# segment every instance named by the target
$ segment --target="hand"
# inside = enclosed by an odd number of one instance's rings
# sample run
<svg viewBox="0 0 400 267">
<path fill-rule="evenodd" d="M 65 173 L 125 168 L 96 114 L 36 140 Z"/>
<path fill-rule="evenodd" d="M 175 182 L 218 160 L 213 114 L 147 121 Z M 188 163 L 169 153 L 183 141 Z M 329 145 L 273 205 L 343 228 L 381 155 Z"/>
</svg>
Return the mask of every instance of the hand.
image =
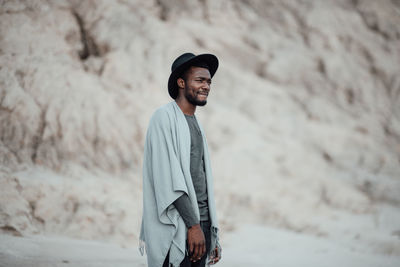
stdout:
<svg viewBox="0 0 400 267">
<path fill-rule="evenodd" d="M 206 244 L 204 234 L 200 226 L 200 223 L 189 228 L 187 233 L 188 237 L 188 244 L 189 248 L 190 260 L 193 262 L 200 260 L 205 253 L 206 251 Z"/>
<path fill-rule="evenodd" d="M 222 250 L 220 246 L 218 246 L 213 250 L 215 251 L 212 251 L 209 259 L 209 263 L 208 264 L 212 265 L 218 262 L 221 258 L 221 254 Z"/>
</svg>

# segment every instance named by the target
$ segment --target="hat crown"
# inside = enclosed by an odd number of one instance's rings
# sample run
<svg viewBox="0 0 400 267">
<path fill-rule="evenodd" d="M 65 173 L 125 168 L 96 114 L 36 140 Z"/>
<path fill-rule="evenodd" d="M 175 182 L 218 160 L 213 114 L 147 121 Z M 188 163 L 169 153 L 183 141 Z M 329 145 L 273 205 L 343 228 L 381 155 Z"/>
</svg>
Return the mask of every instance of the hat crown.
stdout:
<svg viewBox="0 0 400 267">
<path fill-rule="evenodd" d="M 176 58 L 171 67 L 171 72 L 172 72 L 181 65 L 193 58 L 196 56 L 192 53 L 186 53 L 184 54 L 183 54 L 177 58 Z"/>
</svg>

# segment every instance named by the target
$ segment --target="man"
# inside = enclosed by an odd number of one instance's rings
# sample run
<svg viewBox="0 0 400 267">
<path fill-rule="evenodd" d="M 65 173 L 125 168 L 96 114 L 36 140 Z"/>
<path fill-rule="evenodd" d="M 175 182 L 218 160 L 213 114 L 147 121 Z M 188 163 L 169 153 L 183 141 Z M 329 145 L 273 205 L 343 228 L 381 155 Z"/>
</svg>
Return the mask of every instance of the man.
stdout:
<svg viewBox="0 0 400 267">
<path fill-rule="evenodd" d="M 203 266 L 207 263 L 213 264 L 219 261 L 221 257 L 221 249 L 218 242 L 218 229 L 214 198 L 212 176 L 207 145 L 203 129 L 198 123 L 194 114 L 197 106 L 204 106 L 207 102 L 208 95 L 210 91 L 211 80 L 218 67 L 218 60 L 214 55 L 204 54 L 196 56 L 191 53 L 185 53 L 177 58 L 172 65 L 168 85 L 168 91 L 171 97 L 175 100 L 159 108 L 153 115 L 150 121 L 145 141 L 143 168 L 143 214 L 140 238 L 141 242 L 141 254 L 145 243 L 149 267 L 188 266 Z"/>
</svg>

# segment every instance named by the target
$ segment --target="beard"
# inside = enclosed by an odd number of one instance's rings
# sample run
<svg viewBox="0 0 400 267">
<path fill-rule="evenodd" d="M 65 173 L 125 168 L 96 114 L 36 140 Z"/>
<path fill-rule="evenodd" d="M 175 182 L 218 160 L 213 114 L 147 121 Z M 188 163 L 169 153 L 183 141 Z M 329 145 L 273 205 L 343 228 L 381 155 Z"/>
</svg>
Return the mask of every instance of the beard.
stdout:
<svg viewBox="0 0 400 267">
<path fill-rule="evenodd" d="M 185 90 L 185 96 L 189 103 L 191 103 L 193 105 L 198 106 L 202 106 L 206 105 L 207 101 L 208 100 L 199 100 L 196 98 L 197 94 L 194 96 L 193 96 L 187 92 L 189 91 L 187 90 Z"/>
</svg>

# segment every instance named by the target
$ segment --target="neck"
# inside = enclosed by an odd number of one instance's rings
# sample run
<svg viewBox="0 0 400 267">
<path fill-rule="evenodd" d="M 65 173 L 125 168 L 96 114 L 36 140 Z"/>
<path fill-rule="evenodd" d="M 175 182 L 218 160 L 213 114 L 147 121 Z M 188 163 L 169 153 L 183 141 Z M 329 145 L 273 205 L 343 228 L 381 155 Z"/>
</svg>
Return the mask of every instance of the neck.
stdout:
<svg viewBox="0 0 400 267">
<path fill-rule="evenodd" d="M 196 106 L 187 101 L 187 99 L 179 95 L 176 99 L 175 101 L 180 108 L 184 114 L 189 115 L 194 115 L 194 114 L 196 110 Z"/>
</svg>

